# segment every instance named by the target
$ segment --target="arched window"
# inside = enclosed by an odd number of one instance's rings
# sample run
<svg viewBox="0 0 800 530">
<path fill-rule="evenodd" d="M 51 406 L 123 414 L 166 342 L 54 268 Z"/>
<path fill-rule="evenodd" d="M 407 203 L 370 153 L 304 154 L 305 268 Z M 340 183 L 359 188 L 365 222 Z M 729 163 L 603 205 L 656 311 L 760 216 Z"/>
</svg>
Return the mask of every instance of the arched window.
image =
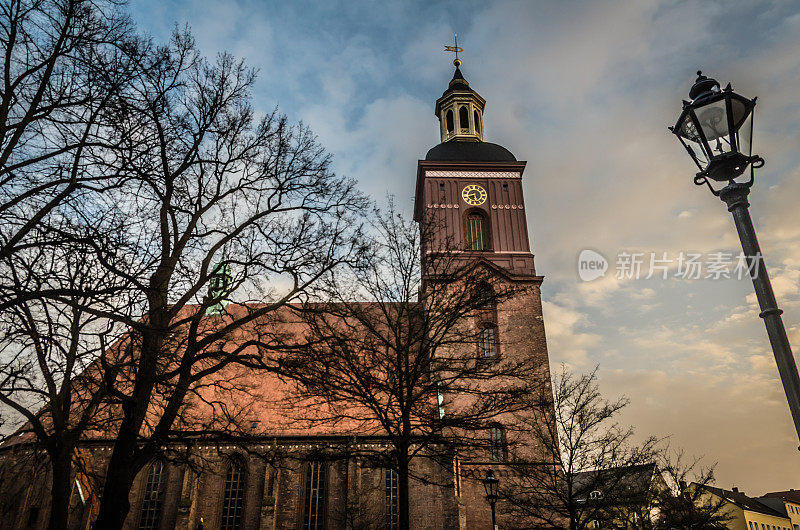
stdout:
<svg viewBox="0 0 800 530">
<path fill-rule="evenodd" d="M 476 302 L 477 309 L 493 309 L 497 303 L 495 291 L 491 285 L 485 281 L 481 281 L 477 286 L 475 290 Z"/>
<path fill-rule="evenodd" d="M 505 435 L 503 427 L 497 423 L 488 428 L 488 440 L 489 456 L 491 460 L 498 461 L 505 460 L 506 446 Z"/>
<path fill-rule="evenodd" d="M 302 520 L 302 530 L 323 530 L 325 527 L 325 518 L 327 488 L 327 478 L 326 474 L 327 470 L 324 462 L 318 461 L 312 461 L 307 463 L 305 471 L 304 483 L 305 489 L 304 494 Z"/>
<path fill-rule="evenodd" d="M 485 221 L 484 216 L 480 213 L 475 212 L 468 215 L 466 223 L 467 237 L 467 250 L 480 251 L 486 250 L 487 246 L 486 236 Z"/>
<path fill-rule="evenodd" d="M 162 460 L 156 460 L 151 465 L 148 471 L 138 527 L 141 530 L 155 530 L 159 527 L 164 495 L 165 485 L 165 469 Z"/>
<path fill-rule="evenodd" d="M 244 497 L 244 467 L 239 458 L 232 458 L 229 463 L 225 479 L 222 513 L 221 530 L 238 530 L 241 526 Z"/>
<path fill-rule="evenodd" d="M 469 126 L 468 119 L 469 121 L 468 111 L 466 106 L 461 106 L 459 109 L 459 125 L 462 130 L 468 130 Z"/>
<path fill-rule="evenodd" d="M 484 359 L 489 358 L 497 358 L 497 330 L 495 325 L 490 323 L 486 323 L 480 328 L 479 335 L 479 344 L 478 342 L 479 357 Z"/>
<path fill-rule="evenodd" d="M 446 113 L 446 124 L 447 132 L 451 134 L 454 130 L 454 118 L 452 110 L 448 110 Z"/>
<path fill-rule="evenodd" d="M 479 115 L 478 110 L 474 111 L 474 125 L 476 134 L 480 134 L 480 130 Z"/>
</svg>

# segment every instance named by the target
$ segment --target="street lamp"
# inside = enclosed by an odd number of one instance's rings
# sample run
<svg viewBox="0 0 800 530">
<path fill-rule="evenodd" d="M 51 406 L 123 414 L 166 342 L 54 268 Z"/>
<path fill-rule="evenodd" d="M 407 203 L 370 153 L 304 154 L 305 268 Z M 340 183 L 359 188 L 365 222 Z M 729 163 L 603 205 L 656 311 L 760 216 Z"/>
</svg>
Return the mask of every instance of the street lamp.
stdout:
<svg viewBox="0 0 800 530">
<path fill-rule="evenodd" d="M 734 219 L 761 311 L 760 316 L 764 321 L 797 433 L 800 439 L 800 378 L 781 317 L 782 311 L 778 308 L 749 213 L 747 197 L 754 181 L 754 169 L 762 167 L 765 161 L 759 156 L 752 153 L 753 114 L 756 98 L 748 99 L 734 92 L 730 84 L 721 90 L 718 82 L 697 71 L 698 77 L 689 93 L 690 101 L 683 101 L 683 110 L 675 126 L 669 128 L 678 138 L 700 170 L 693 179 L 696 185 L 706 184 L 713 194 L 725 202 Z M 751 174 L 747 181 L 737 182 L 736 178 L 744 174 L 749 165 Z M 715 190 L 710 181 L 727 183 L 724 187 Z"/>
<path fill-rule="evenodd" d="M 495 477 L 492 470 L 488 470 L 485 478 L 481 480 L 483 483 L 485 489 L 487 501 L 489 502 L 491 508 L 492 522 L 492 530 L 496 530 L 495 511 L 495 506 L 498 496 L 499 479 Z"/>
</svg>

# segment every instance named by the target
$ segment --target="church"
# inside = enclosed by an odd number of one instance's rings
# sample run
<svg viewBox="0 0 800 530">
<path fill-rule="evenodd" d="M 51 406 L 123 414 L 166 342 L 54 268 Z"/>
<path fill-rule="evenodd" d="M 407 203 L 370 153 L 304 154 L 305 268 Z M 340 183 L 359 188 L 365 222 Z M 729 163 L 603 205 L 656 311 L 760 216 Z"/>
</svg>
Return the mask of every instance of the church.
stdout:
<svg viewBox="0 0 800 530">
<path fill-rule="evenodd" d="M 397 528 L 398 478 L 391 468 L 370 467 L 358 455 L 359 448 L 380 446 L 386 442 L 378 437 L 356 436 L 346 430 L 294 429 L 281 423 L 280 415 L 263 405 L 251 414 L 252 442 L 246 447 L 223 440 L 210 440 L 187 449 L 196 465 L 179 464 L 167 459 L 157 459 L 140 471 L 130 495 L 130 510 L 124 528 L 147 530 L 178 528 L 236 530 Z M 519 294 L 501 302 L 481 320 L 481 342 L 464 346 L 474 348 L 476 357 L 515 357 L 534 361 L 549 381 L 549 368 L 540 291 L 543 277 L 536 274 L 530 243 L 523 190 L 525 164 L 504 147 L 486 141 L 483 117 L 486 102 L 462 75 L 458 58 L 454 75 L 434 107 L 442 141 L 417 162 L 414 220 L 434 219 L 442 228 L 440 236 L 458 242 L 457 260 L 481 265 L 502 285 L 520 287 Z M 501 480 L 507 472 L 503 422 L 499 420 L 486 426 L 489 451 L 466 458 L 453 458 L 450 467 L 419 461 L 409 485 L 410 527 L 414 529 L 490 529 L 492 514 L 480 479 L 490 470 Z M 31 451 L 23 438 L 0 447 L 0 518 L 3 529 L 45 529 L 48 513 L 46 476 L 32 474 Z M 72 486 L 69 529 L 89 529 L 96 514 L 96 486 L 79 471 Z M 82 443 L 79 455 L 88 470 L 102 471 L 114 440 L 97 433 Z M 258 377 L 255 394 L 279 395 L 284 383 L 271 376 Z M 318 455 L 346 439 L 353 453 L 325 460 Z M 498 528 L 504 528 L 502 509 L 498 508 Z M 278 454 L 293 455 L 280 461 L 267 456 Z M 434 242 L 422 241 L 423 249 L 432 247 Z"/>
</svg>

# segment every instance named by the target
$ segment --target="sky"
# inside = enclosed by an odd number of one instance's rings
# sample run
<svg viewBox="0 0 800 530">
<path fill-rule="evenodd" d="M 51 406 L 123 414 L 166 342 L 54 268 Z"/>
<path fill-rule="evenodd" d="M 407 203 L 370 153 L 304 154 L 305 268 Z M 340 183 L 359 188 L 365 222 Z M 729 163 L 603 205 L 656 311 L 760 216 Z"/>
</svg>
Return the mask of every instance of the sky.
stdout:
<svg viewBox="0 0 800 530">
<path fill-rule="evenodd" d="M 754 151 L 766 159 L 750 196 L 751 212 L 791 341 L 800 350 L 800 154 L 798 132 L 800 98 L 800 4 L 790 1 L 659 1 L 415 2 L 199 0 L 195 1 L 131 0 L 130 9 L 141 30 L 165 41 L 176 24 L 189 24 L 201 50 L 210 57 L 227 50 L 260 71 L 254 91 L 256 109 L 267 111 L 276 108 L 311 127 L 334 157 L 336 171 L 357 179 L 363 191 L 381 201 L 389 193 L 410 216 L 413 200 L 417 160 L 439 141 L 434 104 L 453 75 L 452 56 L 443 50 L 458 32 L 464 77 L 487 101 L 484 117 L 486 140 L 503 145 L 528 165 L 522 181 L 537 272 L 545 277 L 542 291 L 551 367 L 587 371 L 598 365 L 602 390 L 610 398 L 625 394 L 631 402 L 621 419 L 644 435 L 669 437 L 670 444 L 717 466 L 717 485 L 754 494 L 800 487 L 800 456 L 797 439 L 749 278 L 706 278 L 714 258 L 733 273 L 740 246 L 725 204 L 692 182 L 695 166 L 666 127 L 675 123 L 699 68 L 748 97 L 757 96 Z M 605 276 L 587 283 L 578 278 L 578 254 L 586 248 L 600 253 L 610 264 Z M 677 267 L 681 255 L 698 254 L 703 267 L 700 279 L 686 278 Z M 668 278 L 647 277 L 651 253 L 666 260 Z M 624 255 L 642 254 L 642 277 L 628 277 Z"/>
</svg>

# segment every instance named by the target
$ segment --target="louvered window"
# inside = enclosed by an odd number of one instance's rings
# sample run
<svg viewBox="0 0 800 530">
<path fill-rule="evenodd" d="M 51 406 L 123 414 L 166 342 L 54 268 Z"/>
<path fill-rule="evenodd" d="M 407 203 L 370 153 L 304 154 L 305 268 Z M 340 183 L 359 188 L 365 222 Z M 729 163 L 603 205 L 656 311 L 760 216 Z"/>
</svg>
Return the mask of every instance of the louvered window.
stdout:
<svg viewBox="0 0 800 530">
<path fill-rule="evenodd" d="M 156 460 L 151 465 L 147 475 L 138 528 L 141 530 L 155 530 L 159 527 L 163 501 L 165 485 L 164 466 L 162 461 Z"/>
<path fill-rule="evenodd" d="M 233 459 L 230 463 L 226 474 L 223 500 L 221 530 L 238 530 L 241 526 L 244 497 L 244 468 L 241 462 L 237 459 Z"/>
<path fill-rule="evenodd" d="M 481 251 L 486 249 L 485 224 L 483 215 L 476 213 L 468 215 L 466 224 L 467 232 L 467 250 Z"/>
<path fill-rule="evenodd" d="M 325 524 L 326 478 L 326 467 L 324 463 L 319 461 L 312 461 L 307 464 L 305 472 L 305 490 L 302 519 L 302 530 L 324 530 Z"/>
</svg>

